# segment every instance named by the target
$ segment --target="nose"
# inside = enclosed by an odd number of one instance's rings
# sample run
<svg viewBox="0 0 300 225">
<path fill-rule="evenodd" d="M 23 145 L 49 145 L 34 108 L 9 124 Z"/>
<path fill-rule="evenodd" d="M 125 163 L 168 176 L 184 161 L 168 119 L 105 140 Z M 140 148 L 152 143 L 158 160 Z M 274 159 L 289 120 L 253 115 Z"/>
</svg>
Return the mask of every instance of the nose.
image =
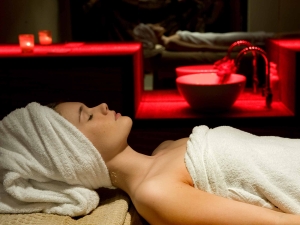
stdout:
<svg viewBox="0 0 300 225">
<path fill-rule="evenodd" d="M 107 104 L 105 103 L 103 103 L 95 107 L 97 111 L 100 111 L 103 115 L 107 115 L 109 109 Z"/>
</svg>

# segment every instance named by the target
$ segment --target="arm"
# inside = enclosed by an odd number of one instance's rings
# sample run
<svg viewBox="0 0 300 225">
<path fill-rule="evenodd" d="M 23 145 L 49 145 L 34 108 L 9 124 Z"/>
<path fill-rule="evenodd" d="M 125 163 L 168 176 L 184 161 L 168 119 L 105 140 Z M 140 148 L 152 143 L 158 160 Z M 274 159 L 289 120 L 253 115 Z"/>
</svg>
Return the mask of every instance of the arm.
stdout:
<svg viewBox="0 0 300 225">
<path fill-rule="evenodd" d="M 139 213 L 151 224 L 162 225 L 172 224 L 173 225 L 197 225 L 206 224 L 215 225 L 213 224 L 220 225 L 226 224 L 235 225 L 245 225 L 249 224 L 254 225 L 293 225 L 300 224 L 300 216 L 287 214 L 256 206 L 216 196 L 196 189 L 186 184 L 177 182 L 175 183 L 170 182 L 166 185 L 160 185 L 164 188 L 157 187 L 157 182 L 153 182 L 153 185 L 149 185 L 141 192 L 143 193 L 136 196 L 138 200 L 134 202 Z"/>
<path fill-rule="evenodd" d="M 193 51 L 191 52 L 200 51 L 211 51 L 215 52 L 222 51 L 226 51 L 228 50 L 228 46 L 220 46 L 212 45 L 214 46 L 208 45 L 202 45 L 194 44 L 182 41 L 179 36 L 179 35 L 176 34 L 169 37 L 165 37 L 164 41 L 164 45 L 166 49 L 166 50 L 173 51 Z"/>
</svg>

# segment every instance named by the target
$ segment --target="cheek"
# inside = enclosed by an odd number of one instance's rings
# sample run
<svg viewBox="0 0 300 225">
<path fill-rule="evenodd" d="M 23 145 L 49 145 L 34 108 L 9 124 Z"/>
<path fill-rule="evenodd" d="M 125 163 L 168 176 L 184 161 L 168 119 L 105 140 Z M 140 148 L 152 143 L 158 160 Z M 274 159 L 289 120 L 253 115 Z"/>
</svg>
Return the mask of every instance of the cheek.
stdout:
<svg viewBox="0 0 300 225">
<path fill-rule="evenodd" d="M 106 124 L 95 124 L 97 125 L 92 125 L 89 130 L 89 137 L 92 141 L 93 139 L 93 143 L 96 142 L 105 142 L 110 135 L 111 137 L 111 132 L 108 125 Z"/>
<path fill-rule="evenodd" d="M 111 157 L 110 155 L 123 150 L 127 145 L 127 139 L 131 129 L 132 123 L 132 119 L 124 117 L 117 123 L 102 123 L 104 122 L 99 123 L 87 124 L 82 131 L 84 134 L 92 143 L 98 150 L 102 156 L 102 157 L 106 159 Z"/>
<path fill-rule="evenodd" d="M 113 149 L 118 142 L 118 134 L 122 129 L 117 126 L 119 125 L 112 123 L 101 123 L 99 124 L 94 124 L 90 126 L 88 134 L 88 137 L 92 142 L 95 146 L 95 147 L 107 150 L 111 150 L 112 147 Z"/>
<path fill-rule="evenodd" d="M 80 129 L 83 134 L 89 139 L 96 148 L 100 145 L 103 145 L 103 139 L 104 141 L 107 135 L 106 126 L 102 124 L 103 125 L 97 124 L 87 124 L 82 128 Z"/>
</svg>

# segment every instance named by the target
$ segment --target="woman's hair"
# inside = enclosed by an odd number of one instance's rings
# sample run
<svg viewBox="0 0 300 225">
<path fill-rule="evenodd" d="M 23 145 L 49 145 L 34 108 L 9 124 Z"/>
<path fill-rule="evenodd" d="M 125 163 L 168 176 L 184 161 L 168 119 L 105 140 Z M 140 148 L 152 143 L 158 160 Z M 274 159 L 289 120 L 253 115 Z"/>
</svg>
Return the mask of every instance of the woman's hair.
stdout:
<svg viewBox="0 0 300 225">
<path fill-rule="evenodd" d="M 55 110 L 55 109 L 59 104 L 67 102 L 71 102 L 70 101 L 69 99 L 63 99 L 65 100 L 61 99 L 60 100 L 49 103 L 44 106 L 46 106 L 54 110 Z"/>
<path fill-rule="evenodd" d="M 55 109 L 57 105 L 58 105 L 63 102 L 53 102 L 46 105 L 46 106 L 52 109 Z"/>
</svg>

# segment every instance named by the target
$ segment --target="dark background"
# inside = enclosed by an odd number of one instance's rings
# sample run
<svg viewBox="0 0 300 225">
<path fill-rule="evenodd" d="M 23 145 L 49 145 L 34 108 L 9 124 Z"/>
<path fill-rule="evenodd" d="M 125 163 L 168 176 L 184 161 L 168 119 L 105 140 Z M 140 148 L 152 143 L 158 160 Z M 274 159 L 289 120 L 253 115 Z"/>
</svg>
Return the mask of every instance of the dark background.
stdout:
<svg viewBox="0 0 300 225">
<path fill-rule="evenodd" d="M 247 0 L 216 0 L 158 0 L 146 1 L 124 0 L 100 0 L 96 1 L 82 0 L 70 0 L 71 8 L 71 16 L 72 36 L 74 41 L 129 41 L 133 39 L 131 32 L 135 26 L 140 23 L 159 23 L 166 28 L 166 35 L 174 34 L 178 30 L 185 30 L 203 32 L 223 32 L 247 30 Z M 221 1 L 224 5 L 214 22 L 209 24 L 208 21 L 211 18 L 215 2 Z"/>
</svg>

